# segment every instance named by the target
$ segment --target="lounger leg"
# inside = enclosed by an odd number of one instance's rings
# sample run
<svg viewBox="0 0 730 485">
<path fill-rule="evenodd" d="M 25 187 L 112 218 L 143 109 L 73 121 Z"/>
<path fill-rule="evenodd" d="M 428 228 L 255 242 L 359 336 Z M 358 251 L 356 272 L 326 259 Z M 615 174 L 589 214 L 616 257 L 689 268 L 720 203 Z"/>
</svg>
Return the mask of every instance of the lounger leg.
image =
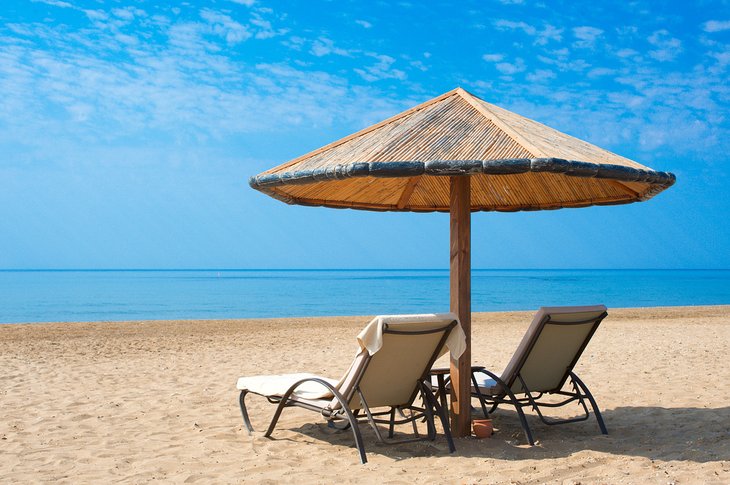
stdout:
<svg viewBox="0 0 730 485">
<path fill-rule="evenodd" d="M 319 378 L 304 379 L 292 385 L 287 392 L 283 395 L 270 424 L 264 436 L 269 438 L 273 431 L 282 411 L 286 407 L 290 397 L 295 389 L 304 382 L 317 382 L 329 390 L 338 401 L 352 429 L 355 443 L 359 453 L 361 462 L 363 464 L 367 463 L 367 460 L 361 435 L 356 418 L 351 411 L 345 398 L 329 383 Z"/>
<path fill-rule="evenodd" d="M 531 431 L 527 422 L 526 416 L 522 410 L 522 406 L 517 399 L 513 392 L 506 385 L 502 387 L 504 387 L 511 400 L 512 400 L 517 412 L 523 428 L 526 437 L 530 445 L 534 445 L 534 440 L 532 436 Z M 537 407 L 532 399 L 532 397 L 527 389 L 526 385 L 518 373 L 518 378 L 519 378 L 532 406 L 539 412 Z"/>
<path fill-rule="evenodd" d="M 433 413 L 435 409 L 431 400 L 427 396 L 426 392 L 422 386 L 419 392 L 421 392 L 423 404 L 427 427 L 427 436 L 430 441 L 434 441 L 436 437 L 436 433 L 435 422 Z M 416 423 L 415 420 L 413 421 L 414 429 L 417 433 Z"/>
<path fill-rule="evenodd" d="M 390 417 L 389 430 L 388 436 L 391 440 L 392 439 L 394 435 L 394 426 L 395 422 L 396 408 L 394 407 L 392 408 L 391 409 Z"/>
<path fill-rule="evenodd" d="M 426 414 L 425 418 L 424 418 L 427 424 L 427 435 L 430 441 L 435 438 L 435 429 L 433 426 L 433 420 L 432 416 L 429 416 L 428 411 L 424 409 L 424 413 Z M 418 430 L 417 421 L 414 417 L 414 412 L 410 409 L 410 414 L 411 422 L 415 438 L 421 438 Z"/>
<path fill-rule="evenodd" d="M 248 391 L 242 390 L 239 397 L 239 403 L 244 423 L 249 435 L 251 435 L 254 431 L 249 418 L 245 404 L 245 397 Z"/>
<path fill-rule="evenodd" d="M 602 434 L 607 435 L 608 433 L 600 411 L 594 398 L 590 392 L 587 387 L 578 376 L 571 372 L 571 378 L 581 389 L 585 394 L 591 404 L 597 420 L 600 429 Z"/>
<path fill-rule="evenodd" d="M 515 401 L 515 407 L 528 442 L 531 446 L 535 445 L 530 428 L 525 415 L 520 404 L 516 401 L 516 397 L 510 391 L 511 396 L 509 397 Z"/>
<path fill-rule="evenodd" d="M 483 415 L 485 419 L 489 419 L 489 413 L 486 408 L 486 406 L 477 381 L 473 371 L 471 375 L 471 380 L 481 406 Z"/>
<path fill-rule="evenodd" d="M 341 405 L 346 413 L 347 418 L 349 422 L 353 432 L 353 436 L 360 458 L 362 464 L 368 463 L 367 462 L 364 445 L 359 427 L 358 428 L 357 418 L 353 414 L 347 405 L 347 403 L 341 402 Z"/>
<path fill-rule="evenodd" d="M 269 437 L 273 431 L 278 420 L 283 410 L 286 405 L 287 399 L 282 399 L 277 406 L 276 410 L 268 428 L 264 435 L 265 437 Z"/>
<path fill-rule="evenodd" d="M 358 393 L 363 409 L 366 414 L 368 422 L 374 431 L 379 442 L 386 443 L 382 436 L 373 417 L 366 400 L 365 399 L 363 394 L 358 387 L 355 391 Z"/>
<path fill-rule="evenodd" d="M 521 422 L 527 439 L 532 447 L 535 443 L 525 415 L 522 410 L 522 406 L 517 399 L 511 389 L 505 387 L 510 398 L 514 403 L 516 409 Z M 530 403 L 539 414 L 539 410 L 532 397 L 522 377 L 518 374 L 517 376 L 521 383 L 523 388 L 525 391 Z"/>
<path fill-rule="evenodd" d="M 472 369 L 471 379 L 474 390 L 472 397 L 476 396 L 480 403 L 484 417 L 488 419 L 491 414 L 497 409 L 499 403 L 495 401 L 492 405 L 491 408 L 488 412 L 486 408 L 488 402 L 486 396 L 481 391 L 476 378 L 476 374 L 479 373 L 486 375 L 495 380 L 495 382 L 502 383 L 499 377 L 484 368 Z"/>
<path fill-rule="evenodd" d="M 489 412 L 490 414 L 494 412 L 499 404 L 510 404 L 514 405 L 527 440 L 530 445 L 534 445 L 534 440 L 528 423 L 525 415 L 519 402 L 514 394 L 511 390 L 501 378 L 495 374 L 485 369 L 481 369 L 480 372 L 485 374 L 497 382 L 505 391 L 510 400 L 511 401 L 502 400 L 493 404 L 492 408 Z M 481 401 L 483 396 L 477 387 Z"/>
<path fill-rule="evenodd" d="M 348 416 L 348 420 L 351 420 L 351 427 L 353 431 L 353 435 L 360 457 L 361 463 L 363 464 L 367 463 L 367 460 L 361 434 L 356 420 L 350 411 L 346 409 Z"/>
<path fill-rule="evenodd" d="M 441 401 L 441 406 L 444 408 L 448 408 L 445 377 L 442 373 L 437 376 L 438 386 L 438 391 Z"/>
<path fill-rule="evenodd" d="M 432 393 L 426 389 L 422 389 L 429 392 L 424 392 L 424 394 L 429 402 L 429 403 L 436 411 L 440 419 L 447 440 L 450 453 L 452 453 L 456 451 L 447 416 L 446 417 L 445 409 L 438 402 Z M 425 384 L 420 384 L 423 386 Z"/>
</svg>

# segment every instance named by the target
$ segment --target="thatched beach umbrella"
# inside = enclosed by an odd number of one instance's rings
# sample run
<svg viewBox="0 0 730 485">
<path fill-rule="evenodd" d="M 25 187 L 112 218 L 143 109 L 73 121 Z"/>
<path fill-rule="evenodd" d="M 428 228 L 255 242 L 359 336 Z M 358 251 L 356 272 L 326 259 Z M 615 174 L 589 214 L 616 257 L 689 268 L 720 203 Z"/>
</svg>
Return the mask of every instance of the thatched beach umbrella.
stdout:
<svg viewBox="0 0 730 485">
<path fill-rule="evenodd" d="M 450 276 L 451 310 L 458 315 L 470 344 L 470 271 L 470 212 L 475 211 L 521 211 L 622 204 L 646 200 L 672 185 L 675 180 L 674 174 L 655 171 L 630 160 L 488 103 L 462 89 L 458 88 L 363 130 L 251 178 L 251 187 L 289 204 L 388 211 L 450 212 Z M 458 362 L 452 362 L 452 426 L 456 437 L 470 434 L 470 351 L 469 347 Z"/>
</svg>

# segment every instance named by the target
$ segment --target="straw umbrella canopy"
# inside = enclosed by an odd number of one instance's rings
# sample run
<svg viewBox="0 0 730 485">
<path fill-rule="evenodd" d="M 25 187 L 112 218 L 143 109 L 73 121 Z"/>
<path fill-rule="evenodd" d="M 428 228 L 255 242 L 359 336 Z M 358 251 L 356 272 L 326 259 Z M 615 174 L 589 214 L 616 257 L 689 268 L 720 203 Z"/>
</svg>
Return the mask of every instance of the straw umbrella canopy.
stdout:
<svg viewBox="0 0 730 485">
<path fill-rule="evenodd" d="M 383 211 L 450 212 L 450 276 L 451 310 L 459 316 L 469 344 L 471 315 L 470 213 L 476 211 L 522 211 L 623 204 L 646 200 L 674 184 L 675 176 L 671 173 L 656 171 L 623 157 L 486 102 L 462 89 L 458 88 L 381 122 L 253 177 L 249 181 L 251 187 L 288 204 Z M 467 436 L 470 431 L 470 350 L 469 346 L 458 362 L 452 362 L 452 425 L 456 436 Z"/>
</svg>

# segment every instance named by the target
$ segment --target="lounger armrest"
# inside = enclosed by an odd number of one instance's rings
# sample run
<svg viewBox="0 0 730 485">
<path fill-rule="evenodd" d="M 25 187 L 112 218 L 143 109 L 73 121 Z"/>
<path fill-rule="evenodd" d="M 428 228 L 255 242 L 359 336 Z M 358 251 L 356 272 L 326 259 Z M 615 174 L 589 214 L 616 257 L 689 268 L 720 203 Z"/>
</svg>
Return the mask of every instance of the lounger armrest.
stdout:
<svg viewBox="0 0 730 485">
<path fill-rule="evenodd" d="M 472 375 L 477 374 L 483 374 L 487 376 L 493 380 L 496 384 L 495 389 L 496 387 L 497 393 L 501 393 L 508 388 L 507 384 L 498 376 L 490 371 L 483 367 L 479 369 L 473 369 Z M 481 388 L 474 383 L 475 390 L 477 395 L 482 395 Z"/>
<path fill-rule="evenodd" d="M 343 408 L 347 406 L 347 402 L 340 392 L 335 387 L 335 386 L 323 379 L 314 377 L 315 378 L 305 378 L 298 381 L 291 386 L 282 397 L 282 402 L 287 402 L 296 389 L 306 382 L 314 382 L 320 384 L 332 393 L 334 397 L 340 404 Z M 331 404 L 330 404 L 322 409 L 331 409 Z"/>
<path fill-rule="evenodd" d="M 501 379 L 495 374 L 483 367 L 482 367 L 478 369 L 473 369 L 473 373 L 475 374 L 479 374 L 480 373 L 484 374 L 498 382 L 501 382 Z"/>
</svg>

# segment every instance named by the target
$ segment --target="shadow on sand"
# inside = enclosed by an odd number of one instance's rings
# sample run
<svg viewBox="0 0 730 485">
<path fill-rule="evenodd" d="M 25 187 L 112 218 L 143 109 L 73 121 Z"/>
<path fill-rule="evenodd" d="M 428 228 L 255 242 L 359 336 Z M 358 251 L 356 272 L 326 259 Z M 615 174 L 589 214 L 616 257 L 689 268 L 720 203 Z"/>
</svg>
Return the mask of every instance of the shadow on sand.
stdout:
<svg viewBox="0 0 730 485">
<path fill-rule="evenodd" d="M 527 416 L 537 443 L 531 447 L 527 445 L 515 411 L 499 409 L 493 416 L 497 431 L 492 438 L 480 440 L 469 438 L 456 440 L 456 456 L 500 459 L 504 460 L 545 459 L 565 457 L 584 450 L 590 450 L 618 455 L 643 457 L 653 460 L 669 461 L 675 460 L 701 463 L 726 460 L 730 457 L 730 407 L 714 408 L 671 408 L 636 406 L 627 406 L 602 411 L 610 435 L 601 435 L 593 415 L 588 421 L 557 426 L 546 426 L 534 415 Z M 372 430 L 366 425 L 361 426 L 367 454 L 380 454 L 397 460 L 430 455 L 444 456 L 448 454 L 445 437 L 440 432 L 436 440 L 388 446 L 378 443 Z M 354 448 L 351 431 L 335 431 L 321 423 L 310 423 L 291 430 L 334 445 Z M 273 440 L 277 439 L 275 430 Z"/>
</svg>

